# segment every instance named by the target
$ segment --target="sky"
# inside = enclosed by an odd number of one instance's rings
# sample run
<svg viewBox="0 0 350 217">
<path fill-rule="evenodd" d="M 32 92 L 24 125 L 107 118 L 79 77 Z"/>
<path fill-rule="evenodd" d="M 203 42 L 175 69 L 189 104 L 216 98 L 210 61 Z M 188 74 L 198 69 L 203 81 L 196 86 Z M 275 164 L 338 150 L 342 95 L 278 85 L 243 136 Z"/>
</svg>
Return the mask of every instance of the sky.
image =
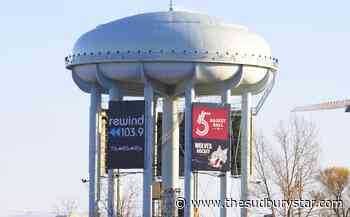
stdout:
<svg viewBox="0 0 350 217">
<path fill-rule="evenodd" d="M 2 0 L 0 8 L 0 73 L 1 77 L 0 92 L 0 149 L 0 217 L 16 216 L 28 211 L 35 213 L 51 211 L 53 206 L 61 199 L 73 199 L 78 201 L 81 211 L 87 208 L 87 186 L 82 184 L 80 179 L 88 177 L 88 115 L 89 97 L 77 88 L 71 78 L 71 74 L 64 66 L 64 57 L 70 53 L 74 43 L 80 35 L 100 24 L 138 13 L 168 10 L 168 1 L 153 0 L 103 1 L 86 1 L 76 0 L 46 1 L 34 0 L 30 1 Z M 230 23 L 240 24 L 261 35 L 270 43 L 274 56 L 280 59 L 277 81 L 274 89 L 256 120 L 256 126 L 271 137 L 280 120 L 288 120 L 291 110 L 294 106 L 350 97 L 350 72 L 348 68 L 350 44 L 350 1 L 323 1 L 310 0 L 278 1 L 267 0 L 263 1 L 196 1 L 174 0 L 176 10 L 187 10 L 199 12 L 219 17 Z M 315 122 L 319 130 L 319 139 L 322 152 L 322 167 L 333 165 L 350 167 L 349 128 L 350 115 L 341 110 L 305 113 L 304 117 Z"/>
</svg>

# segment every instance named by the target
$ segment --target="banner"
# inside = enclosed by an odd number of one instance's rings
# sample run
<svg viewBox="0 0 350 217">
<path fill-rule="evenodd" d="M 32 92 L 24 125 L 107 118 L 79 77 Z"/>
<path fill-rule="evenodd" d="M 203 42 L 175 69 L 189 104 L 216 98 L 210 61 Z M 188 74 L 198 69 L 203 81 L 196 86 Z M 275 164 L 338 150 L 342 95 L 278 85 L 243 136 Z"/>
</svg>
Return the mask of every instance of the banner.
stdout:
<svg viewBox="0 0 350 217">
<path fill-rule="evenodd" d="M 232 146 L 231 147 L 232 157 L 231 162 L 232 160 L 231 167 L 231 175 L 235 175 L 236 176 L 241 175 L 241 111 L 235 111 L 231 113 L 231 126 L 232 130 L 231 137 L 231 142 Z"/>
<path fill-rule="evenodd" d="M 108 169 L 121 169 L 144 168 L 144 159 L 145 137 L 145 101 L 120 101 L 114 102 L 109 102 L 108 119 L 108 142 L 107 165 Z"/>
<path fill-rule="evenodd" d="M 231 137 L 231 146 L 232 152 L 231 150 L 232 155 L 231 160 L 232 158 L 231 169 L 231 175 L 232 175 L 236 176 L 241 175 L 241 152 L 242 142 L 241 123 L 242 115 L 241 111 L 232 111 L 231 114 L 231 132 L 232 130 Z M 250 171 L 250 175 L 253 175 L 253 143 L 254 139 L 253 113 L 251 113 L 250 124 Z"/>
<path fill-rule="evenodd" d="M 229 134 L 230 126 L 230 106 L 226 104 L 206 103 L 194 103 L 192 106 L 192 170 L 217 171 L 228 171 L 230 168 L 230 132 Z"/>
</svg>

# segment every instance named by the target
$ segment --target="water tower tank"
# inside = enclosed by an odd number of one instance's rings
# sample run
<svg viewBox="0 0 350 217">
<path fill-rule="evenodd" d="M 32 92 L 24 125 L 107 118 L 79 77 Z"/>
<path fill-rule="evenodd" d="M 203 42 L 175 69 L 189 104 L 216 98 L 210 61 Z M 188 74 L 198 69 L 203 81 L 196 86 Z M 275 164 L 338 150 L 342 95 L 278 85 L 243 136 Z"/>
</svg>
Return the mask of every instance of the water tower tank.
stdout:
<svg viewBox="0 0 350 217">
<path fill-rule="evenodd" d="M 146 76 L 155 81 L 160 83 L 169 90 L 169 94 L 184 81 L 193 78 L 197 95 L 210 95 L 220 93 L 221 82 L 235 78 L 240 80 L 232 90 L 232 94 L 240 94 L 245 91 L 260 92 L 271 79 L 277 67 L 277 59 L 272 57 L 270 47 L 263 38 L 242 26 L 223 23 L 218 19 L 201 14 L 175 11 L 142 14 L 124 18 L 99 26 L 81 36 L 75 44 L 72 54 L 66 58 L 66 67 L 73 71 L 73 75 L 89 83 L 98 82 L 101 76 L 110 80 L 117 81 L 127 95 L 143 95 L 143 77 Z M 81 87 L 84 91 L 89 92 L 87 88 Z"/>
</svg>

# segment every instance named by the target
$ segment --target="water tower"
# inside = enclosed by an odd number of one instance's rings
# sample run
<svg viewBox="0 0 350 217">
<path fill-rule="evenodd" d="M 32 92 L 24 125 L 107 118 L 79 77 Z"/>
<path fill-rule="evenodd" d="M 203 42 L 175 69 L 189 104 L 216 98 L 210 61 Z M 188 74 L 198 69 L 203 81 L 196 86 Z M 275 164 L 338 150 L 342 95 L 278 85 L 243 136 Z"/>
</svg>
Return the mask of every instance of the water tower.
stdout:
<svg viewBox="0 0 350 217">
<path fill-rule="evenodd" d="M 123 100 L 123 96 L 144 96 L 146 103 L 146 151 L 143 184 L 143 216 L 150 217 L 152 212 L 151 201 L 152 175 L 152 156 L 153 130 L 154 125 L 153 114 L 154 95 L 163 98 L 163 132 L 172 131 L 171 135 L 164 142 L 168 148 L 163 148 L 163 159 L 167 162 L 162 164 L 163 191 L 178 188 L 178 137 L 179 127 L 176 120 L 178 98 L 185 97 L 185 197 L 188 202 L 191 198 L 191 105 L 196 96 L 202 96 L 213 95 L 222 96 L 222 101 L 227 103 L 230 96 L 237 95 L 242 96 L 242 130 L 243 134 L 242 153 L 242 199 L 246 199 L 248 190 L 249 170 L 249 160 L 250 118 L 252 107 L 251 96 L 266 91 L 265 100 L 276 75 L 278 60 L 272 57 L 270 47 L 263 38 L 242 26 L 225 23 L 218 19 L 202 14 L 169 10 L 171 11 L 141 14 L 117 20 L 97 27 L 81 36 L 76 43 L 71 54 L 66 59 L 66 68 L 72 71 L 73 80 L 82 91 L 89 93 L 91 98 L 90 115 L 89 175 L 90 185 L 89 216 L 93 217 L 95 212 L 95 185 L 100 180 L 95 178 L 96 150 L 96 113 L 101 107 L 101 93 L 109 94 L 110 100 L 114 101 Z M 222 176 L 220 184 L 221 188 L 221 198 L 226 198 L 226 176 Z M 191 207 L 187 206 L 185 210 L 185 217 L 191 216 Z M 221 209 L 220 216 L 226 216 L 226 209 Z M 174 200 L 167 209 L 174 210 Z M 242 217 L 247 215 L 246 209 L 242 209 Z M 113 190 L 110 184 L 110 198 Z M 112 171 L 109 175 L 112 183 Z M 174 215 L 171 210 L 169 215 Z"/>
</svg>

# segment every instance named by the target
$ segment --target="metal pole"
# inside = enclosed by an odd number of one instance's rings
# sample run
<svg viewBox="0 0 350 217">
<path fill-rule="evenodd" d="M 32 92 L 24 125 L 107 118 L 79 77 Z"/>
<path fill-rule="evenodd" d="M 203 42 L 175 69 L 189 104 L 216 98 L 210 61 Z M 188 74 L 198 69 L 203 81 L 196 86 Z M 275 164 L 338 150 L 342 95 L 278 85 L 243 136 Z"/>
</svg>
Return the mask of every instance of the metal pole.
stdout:
<svg viewBox="0 0 350 217">
<path fill-rule="evenodd" d="M 227 215 L 227 207 L 224 206 L 224 203 L 226 199 L 227 195 L 227 172 L 223 172 L 220 177 L 220 199 L 223 204 L 220 209 L 220 217 L 226 217 Z M 229 89 L 225 91 L 225 92 L 221 97 L 221 101 L 226 104 L 229 103 L 229 99 L 231 95 L 231 90 Z"/>
<path fill-rule="evenodd" d="M 192 217 L 193 213 L 192 206 L 191 207 L 192 193 L 191 195 L 192 189 L 192 183 L 191 179 L 192 173 L 192 103 L 195 99 L 195 91 L 192 82 L 189 82 L 186 87 L 185 94 L 185 172 L 185 184 L 184 182 L 185 188 L 185 192 L 184 192 L 186 203 L 184 215 L 186 217 Z"/>
<path fill-rule="evenodd" d="M 241 163 L 242 167 L 241 188 L 241 200 L 245 200 L 244 201 L 248 199 L 249 187 L 250 165 L 250 137 L 251 131 L 250 133 L 251 127 L 250 128 L 251 122 L 251 93 L 244 93 L 242 96 L 242 147 Z M 246 208 L 241 208 L 241 217 L 247 217 L 248 215 L 248 209 Z"/>
<path fill-rule="evenodd" d="M 153 170 L 152 172 L 153 157 L 154 127 L 154 106 L 153 108 L 154 90 L 150 84 L 146 79 L 144 90 L 145 102 L 145 106 L 146 122 L 145 120 L 146 128 L 146 136 L 145 153 L 144 162 L 143 185 L 143 217 L 152 217 L 152 180 Z"/>
<path fill-rule="evenodd" d="M 107 207 L 108 211 L 108 217 L 114 217 L 114 200 L 115 196 L 114 184 L 115 186 L 114 177 L 114 171 L 113 169 L 109 169 L 108 172 L 108 199 L 107 203 L 108 203 Z M 118 88 L 114 87 L 109 90 L 109 100 L 112 101 L 118 101 L 122 100 L 122 94 L 121 96 L 120 91 Z M 120 194 L 120 189 L 116 189 L 119 191 L 116 193 Z M 119 204 L 119 201 L 117 201 L 117 205 Z M 118 207 L 117 208 L 117 210 L 119 210 Z M 119 174 L 119 169 L 118 172 Z"/>
<path fill-rule="evenodd" d="M 92 85 L 90 93 L 90 109 L 89 138 L 89 217 L 95 217 L 96 211 L 96 172 L 95 168 L 96 168 L 96 138 L 97 128 L 96 123 L 97 117 L 97 110 L 101 103 L 101 95 L 98 86 L 94 85 Z"/>
<path fill-rule="evenodd" d="M 164 217 L 172 217 L 177 216 L 177 209 L 175 205 L 176 195 L 178 187 L 179 177 L 179 128 L 177 106 L 177 99 L 173 97 L 163 97 L 163 111 L 162 130 L 163 134 L 162 141 L 162 184 L 164 213 L 163 214 Z"/>
</svg>

